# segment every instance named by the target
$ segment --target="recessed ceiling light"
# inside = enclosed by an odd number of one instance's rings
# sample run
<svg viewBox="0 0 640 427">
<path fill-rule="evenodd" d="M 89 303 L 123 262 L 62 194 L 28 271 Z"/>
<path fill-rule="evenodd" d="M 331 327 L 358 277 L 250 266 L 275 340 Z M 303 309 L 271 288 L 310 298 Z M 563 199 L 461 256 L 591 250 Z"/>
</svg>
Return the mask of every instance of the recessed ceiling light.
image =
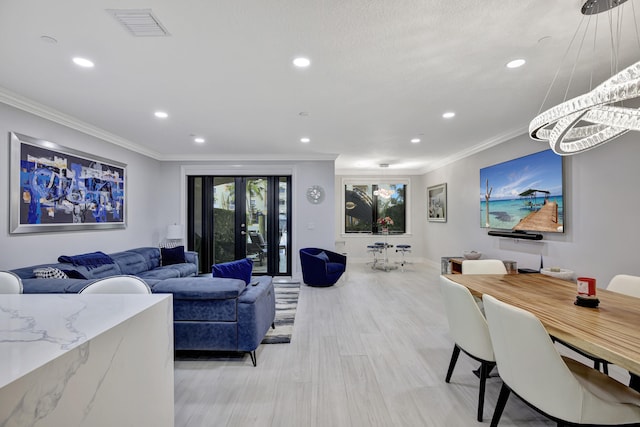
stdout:
<svg viewBox="0 0 640 427">
<path fill-rule="evenodd" d="M 421 139 L 419 138 L 413 138 L 412 140 L 411 138 L 411 143 L 417 144 L 417 143 L 421 142 Z"/>
<path fill-rule="evenodd" d="M 304 143 L 308 143 L 310 142 L 310 138 L 306 137 L 304 137 L 300 139 L 300 142 Z"/>
<path fill-rule="evenodd" d="M 91 68 L 94 67 L 94 63 L 90 60 L 85 58 L 77 57 L 73 57 L 73 62 L 77 65 L 81 67 L 87 68 Z"/>
<path fill-rule="evenodd" d="M 297 67 L 304 68 L 309 66 L 311 62 L 308 58 L 304 57 L 298 57 L 293 60 L 293 64 Z"/>
<path fill-rule="evenodd" d="M 205 142 L 205 139 L 201 137 L 196 137 L 195 139 L 194 137 L 194 142 L 198 143 L 200 144 Z"/>
<path fill-rule="evenodd" d="M 455 116 L 455 112 L 445 112 L 442 116 L 442 117 L 447 119 L 452 118 Z"/>
<path fill-rule="evenodd" d="M 157 111 L 154 113 L 155 117 L 163 119 L 168 118 L 168 113 L 167 113 L 163 111 Z"/>
<path fill-rule="evenodd" d="M 517 68 L 522 66 L 527 62 L 523 59 L 515 59 L 506 64 L 506 67 L 509 68 Z"/>
</svg>

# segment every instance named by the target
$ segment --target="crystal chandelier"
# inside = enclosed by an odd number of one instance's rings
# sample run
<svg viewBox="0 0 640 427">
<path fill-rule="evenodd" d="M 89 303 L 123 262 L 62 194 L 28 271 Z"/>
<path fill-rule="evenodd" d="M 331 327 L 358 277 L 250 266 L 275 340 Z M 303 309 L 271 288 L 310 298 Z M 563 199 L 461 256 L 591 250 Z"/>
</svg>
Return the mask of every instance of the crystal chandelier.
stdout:
<svg viewBox="0 0 640 427">
<path fill-rule="evenodd" d="M 382 184 L 381 182 L 378 186 L 378 188 L 372 193 L 375 195 L 382 198 L 387 200 L 391 198 L 395 193 L 395 191 L 391 189 L 380 188 Z M 383 172 L 382 177 L 382 181 L 384 181 L 384 169 L 389 167 L 389 164 L 385 163 L 381 163 L 379 166 L 382 170 Z"/>
<path fill-rule="evenodd" d="M 554 152 L 560 155 L 571 155 L 594 148 L 611 140 L 631 130 L 640 130 L 640 111 L 635 108 L 625 107 L 622 102 L 640 97 L 640 61 L 614 75 L 589 92 L 564 102 L 536 116 L 529 125 L 529 134 L 534 140 L 548 141 Z M 582 6 L 582 14 L 593 15 L 615 8 L 627 0 L 589 0 Z"/>
</svg>

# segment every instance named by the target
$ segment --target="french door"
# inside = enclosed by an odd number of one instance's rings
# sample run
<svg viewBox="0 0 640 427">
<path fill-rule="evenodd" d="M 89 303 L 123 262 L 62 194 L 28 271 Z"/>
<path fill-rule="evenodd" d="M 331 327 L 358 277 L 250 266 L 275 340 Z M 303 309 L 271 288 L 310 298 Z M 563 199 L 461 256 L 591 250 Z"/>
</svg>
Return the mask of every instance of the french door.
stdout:
<svg viewBox="0 0 640 427">
<path fill-rule="evenodd" d="M 188 248 L 199 253 L 201 273 L 210 273 L 212 265 L 244 258 L 251 258 L 254 262 L 254 274 L 283 275 L 291 275 L 291 235 L 290 230 L 291 194 L 291 176 L 188 176 Z"/>
</svg>

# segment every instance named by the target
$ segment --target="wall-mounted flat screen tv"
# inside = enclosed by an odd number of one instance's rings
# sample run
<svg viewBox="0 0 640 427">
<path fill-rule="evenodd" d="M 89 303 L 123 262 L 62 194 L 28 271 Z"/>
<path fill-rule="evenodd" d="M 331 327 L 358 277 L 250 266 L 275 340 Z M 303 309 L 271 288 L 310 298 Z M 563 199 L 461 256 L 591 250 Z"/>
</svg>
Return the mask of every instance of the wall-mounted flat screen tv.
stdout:
<svg viewBox="0 0 640 427">
<path fill-rule="evenodd" d="M 562 233 L 564 228 L 563 158 L 550 149 L 480 169 L 480 213 L 481 227 L 501 230 Z"/>
</svg>

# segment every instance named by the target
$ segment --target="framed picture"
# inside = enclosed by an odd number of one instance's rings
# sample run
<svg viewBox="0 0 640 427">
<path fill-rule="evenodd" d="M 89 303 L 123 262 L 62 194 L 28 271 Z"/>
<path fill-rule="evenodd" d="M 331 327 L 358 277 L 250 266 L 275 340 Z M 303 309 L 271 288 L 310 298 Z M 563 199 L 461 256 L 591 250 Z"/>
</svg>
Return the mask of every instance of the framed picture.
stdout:
<svg viewBox="0 0 640 427">
<path fill-rule="evenodd" d="M 126 228 L 126 165 L 90 154 L 85 153 L 61 146 L 55 143 L 34 138 L 10 131 L 11 160 L 10 167 L 10 233 L 14 234 L 103 229 Z"/>
<path fill-rule="evenodd" d="M 447 222 L 447 183 L 437 185 L 433 186 L 427 188 L 428 212 L 428 221 L 435 222 Z"/>
</svg>

